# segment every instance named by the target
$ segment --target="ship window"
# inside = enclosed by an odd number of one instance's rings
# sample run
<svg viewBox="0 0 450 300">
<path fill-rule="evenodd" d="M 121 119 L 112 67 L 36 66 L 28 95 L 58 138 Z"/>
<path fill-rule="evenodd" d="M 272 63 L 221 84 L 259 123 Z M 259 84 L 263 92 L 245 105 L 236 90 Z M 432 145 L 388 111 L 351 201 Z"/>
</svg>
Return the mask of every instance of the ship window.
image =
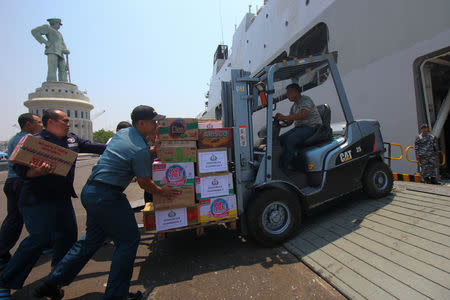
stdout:
<svg viewBox="0 0 450 300">
<path fill-rule="evenodd" d="M 79 111 L 75 110 L 75 118 L 78 118 L 78 112 Z"/>
<path fill-rule="evenodd" d="M 309 5 L 310 1 L 308 0 L 305 1 L 305 6 Z"/>
<path fill-rule="evenodd" d="M 215 54 L 214 55 L 214 64 L 218 59 L 222 59 L 224 60 L 228 59 L 228 46 L 226 45 L 219 45 L 216 50 Z"/>
<path fill-rule="evenodd" d="M 70 111 L 71 110 L 67 110 L 67 116 L 70 117 L 71 116 Z"/>
<path fill-rule="evenodd" d="M 295 57 L 300 58 L 307 57 L 311 55 L 316 56 L 328 51 L 328 29 L 326 23 L 319 23 L 309 31 L 290 46 L 289 57 Z"/>
<path fill-rule="evenodd" d="M 85 118 L 84 117 L 84 111 L 81 111 L 81 119 Z"/>
</svg>

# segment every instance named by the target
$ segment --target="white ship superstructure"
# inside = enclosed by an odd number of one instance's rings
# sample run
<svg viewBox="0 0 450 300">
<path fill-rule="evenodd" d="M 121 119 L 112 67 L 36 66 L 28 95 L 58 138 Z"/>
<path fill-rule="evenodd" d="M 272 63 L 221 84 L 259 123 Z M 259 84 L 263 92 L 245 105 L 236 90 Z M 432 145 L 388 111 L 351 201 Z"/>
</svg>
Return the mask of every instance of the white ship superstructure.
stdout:
<svg viewBox="0 0 450 300">
<path fill-rule="evenodd" d="M 401 144 L 405 148 L 412 145 L 421 123 L 428 123 L 434 130 L 439 139 L 440 148 L 447 157 L 450 153 L 450 122 L 447 117 L 450 104 L 449 90 L 450 86 L 450 0 L 376 0 L 268 0 L 256 14 L 247 13 L 234 33 L 231 51 L 224 45 L 219 45 L 214 58 L 214 67 L 209 90 L 207 108 L 201 117 L 208 118 L 221 118 L 221 82 L 230 80 L 230 69 L 244 69 L 255 75 L 266 65 L 293 57 L 299 58 L 331 51 L 338 51 L 338 63 L 346 90 L 355 118 L 360 119 L 375 119 L 380 120 L 384 141 Z M 332 122 L 339 122 L 343 120 L 330 80 L 323 74 L 311 74 L 311 81 L 299 82 L 316 104 L 329 103 L 332 110 Z M 404 159 L 392 162 L 392 171 L 412 174 L 416 172 L 417 165 Z M 278 110 L 285 113 L 289 111 L 290 103 L 283 101 L 278 106 Z M 263 111 L 254 118 L 255 128 L 262 125 Z M 286 83 L 280 82 L 276 94 L 283 94 Z M 409 158 L 414 159 L 414 151 L 408 151 Z M 309 89 L 317 84 L 321 87 Z"/>
</svg>

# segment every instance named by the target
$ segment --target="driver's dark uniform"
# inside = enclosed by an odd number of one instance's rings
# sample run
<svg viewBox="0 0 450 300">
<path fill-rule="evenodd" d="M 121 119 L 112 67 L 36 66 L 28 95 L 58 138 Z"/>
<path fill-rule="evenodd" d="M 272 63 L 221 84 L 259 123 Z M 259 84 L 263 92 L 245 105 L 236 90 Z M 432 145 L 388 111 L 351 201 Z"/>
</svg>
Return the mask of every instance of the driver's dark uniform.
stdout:
<svg viewBox="0 0 450 300">
<path fill-rule="evenodd" d="M 284 150 L 279 163 L 280 168 L 284 171 L 288 169 L 288 166 L 294 157 L 297 145 L 301 145 L 306 139 L 313 135 L 318 126 L 322 125 L 322 120 L 318 111 L 311 98 L 302 94 L 300 99 L 292 105 L 289 115 L 293 115 L 299 113 L 303 109 L 309 110 L 306 117 L 302 119 L 294 121 L 295 127 L 286 132 L 279 137 L 281 145 Z"/>
</svg>

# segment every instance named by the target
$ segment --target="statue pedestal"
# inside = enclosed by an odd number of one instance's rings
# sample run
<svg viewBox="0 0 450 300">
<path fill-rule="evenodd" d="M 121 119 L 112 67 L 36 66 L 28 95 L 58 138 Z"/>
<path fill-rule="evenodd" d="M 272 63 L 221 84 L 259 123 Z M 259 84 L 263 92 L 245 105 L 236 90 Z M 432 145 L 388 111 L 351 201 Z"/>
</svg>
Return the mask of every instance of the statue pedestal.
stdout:
<svg viewBox="0 0 450 300">
<path fill-rule="evenodd" d="M 90 112 L 93 108 L 93 106 L 84 92 L 79 91 L 77 85 L 66 82 L 44 82 L 41 87 L 36 89 L 35 92 L 28 94 L 28 100 L 23 103 L 29 110 L 30 113 L 34 113 L 42 117 L 44 110 L 52 108 L 59 109 L 67 113 L 70 120 L 71 132 L 82 138 L 92 140 L 92 123 L 90 119 Z"/>
</svg>

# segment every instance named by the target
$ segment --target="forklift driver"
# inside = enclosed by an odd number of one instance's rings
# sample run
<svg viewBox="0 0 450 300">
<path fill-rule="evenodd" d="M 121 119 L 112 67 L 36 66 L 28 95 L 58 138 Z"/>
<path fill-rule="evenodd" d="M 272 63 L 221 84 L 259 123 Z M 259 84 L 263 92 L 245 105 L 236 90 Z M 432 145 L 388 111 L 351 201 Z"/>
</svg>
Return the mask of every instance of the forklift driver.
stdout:
<svg viewBox="0 0 450 300">
<path fill-rule="evenodd" d="M 284 151 L 280 158 L 279 166 L 282 171 L 286 172 L 290 163 L 294 157 L 296 149 L 296 146 L 300 145 L 308 138 L 313 135 L 316 129 L 322 124 L 322 120 L 318 111 L 311 98 L 301 94 L 301 89 L 299 85 L 295 83 L 287 85 L 287 96 L 290 101 L 293 102 L 289 115 L 286 116 L 280 113 L 275 114 L 275 120 L 285 122 L 289 125 L 294 122 L 295 127 L 286 132 L 279 137 L 280 143 Z"/>
</svg>

